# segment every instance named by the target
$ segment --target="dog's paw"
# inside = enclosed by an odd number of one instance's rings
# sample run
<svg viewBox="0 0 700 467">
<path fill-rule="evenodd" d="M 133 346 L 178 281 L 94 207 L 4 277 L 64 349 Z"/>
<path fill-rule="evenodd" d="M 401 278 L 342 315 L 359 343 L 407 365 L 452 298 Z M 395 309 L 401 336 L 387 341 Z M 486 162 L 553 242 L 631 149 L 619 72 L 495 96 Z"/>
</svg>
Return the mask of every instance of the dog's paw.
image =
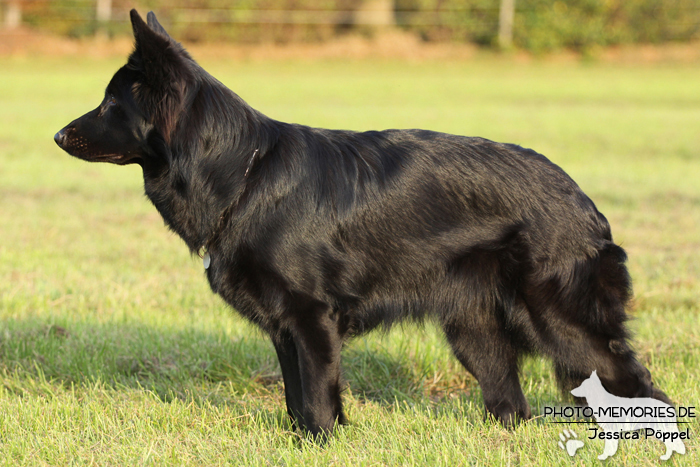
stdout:
<svg viewBox="0 0 700 467">
<path fill-rule="evenodd" d="M 577 434 L 573 430 L 569 430 L 565 429 L 562 433 L 559 434 L 560 440 L 558 443 L 559 447 L 564 450 L 572 457 L 576 454 L 577 450 L 584 446 L 583 441 L 577 439 Z"/>
</svg>

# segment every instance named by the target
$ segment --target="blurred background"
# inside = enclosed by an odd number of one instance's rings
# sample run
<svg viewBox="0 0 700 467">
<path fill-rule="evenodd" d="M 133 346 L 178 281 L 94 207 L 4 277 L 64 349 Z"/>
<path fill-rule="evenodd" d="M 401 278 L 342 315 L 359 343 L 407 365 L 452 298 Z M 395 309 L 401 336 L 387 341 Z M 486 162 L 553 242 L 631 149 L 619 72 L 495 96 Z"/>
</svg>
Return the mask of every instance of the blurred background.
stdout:
<svg viewBox="0 0 700 467">
<path fill-rule="evenodd" d="M 5 32 L 25 28 L 68 37 L 79 38 L 97 35 L 112 37 L 129 34 L 128 11 L 132 8 L 157 11 L 159 18 L 171 34 L 187 42 L 220 41 L 239 43 L 303 43 L 327 41 L 350 34 L 370 36 L 391 29 L 410 33 L 425 42 L 446 42 L 475 44 L 480 47 L 508 49 L 512 47 L 538 53 L 566 48 L 585 52 L 597 47 L 639 43 L 685 42 L 700 38 L 700 2 L 696 0 L 305 0 L 145 0 L 138 2 L 130 0 L 1 0 L 0 14 Z"/>
</svg>

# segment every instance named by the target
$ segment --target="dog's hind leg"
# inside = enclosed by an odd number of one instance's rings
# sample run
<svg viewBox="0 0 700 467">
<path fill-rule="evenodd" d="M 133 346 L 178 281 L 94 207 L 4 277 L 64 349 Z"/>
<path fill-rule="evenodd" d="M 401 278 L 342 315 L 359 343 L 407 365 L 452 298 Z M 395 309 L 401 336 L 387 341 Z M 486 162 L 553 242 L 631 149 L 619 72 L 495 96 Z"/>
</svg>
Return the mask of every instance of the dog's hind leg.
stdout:
<svg viewBox="0 0 700 467">
<path fill-rule="evenodd" d="M 499 297 L 498 287 L 488 282 L 497 282 L 501 279 L 495 274 L 480 277 L 481 284 L 476 278 L 459 283 L 462 288 L 460 297 L 462 306 L 445 314 L 442 318 L 442 327 L 456 357 L 469 372 L 476 378 L 482 391 L 486 411 L 508 427 L 513 427 L 518 421 L 529 419 L 531 415 L 530 408 L 520 385 L 518 369 L 520 350 L 509 331 L 506 321 L 514 312 L 512 302 Z M 490 264 L 486 255 L 481 255 L 482 272 L 488 268 L 482 266 Z M 465 295 L 463 285 L 467 286 Z"/>
<path fill-rule="evenodd" d="M 518 373 L 518 354 L 500 328 L 495 326 L 494 320 L 488 320 L 479 327 L 462 323 L 452 323 L 443 326 L 448 341 L 456 357 L 462 364 L 477 380 L 482 391 L 484 402 L 487 412 L 503 423 L 506 427 L 511 428 L 519 421 L 529 419 L 531 415 L 530 409 L 519 382 Z"/>
<path fill-rule="evenodd" d="M 455 356 L 477 380 L 482 391 L 486 411 L 508 427 L 513 427 L 517 422 L 531 418 L 531 411 L 520 384 L 518 367 L 522 347 L 527 347 L 528 335 L 516 322 L 526 310 L 516 297 L 517 283 L 520 272 L 518 229 L 514 229 L 497 244 L 480 248 L 473 248 L 466 254 L 454 260 L 449 266 L 451 275 L 445 288 L 454 305 L 446 307 L 441 317 L 441 324 Z"/>
</svg>

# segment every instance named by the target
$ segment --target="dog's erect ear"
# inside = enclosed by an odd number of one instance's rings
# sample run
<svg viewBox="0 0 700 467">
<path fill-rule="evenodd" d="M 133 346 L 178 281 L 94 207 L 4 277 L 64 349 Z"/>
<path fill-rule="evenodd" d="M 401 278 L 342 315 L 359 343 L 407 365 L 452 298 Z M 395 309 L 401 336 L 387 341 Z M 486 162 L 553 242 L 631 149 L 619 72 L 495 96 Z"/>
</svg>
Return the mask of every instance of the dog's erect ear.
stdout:
<svg viewBox="0 0 700 467">
<path fill-rule="evenodd" d="M 154 32 L 143 20 L 135 8 L 130 11 L 130 21 L 131 19 L 133 33 L 138 45 L 139 41 L 148 36 L 148 32 Z"/>
<path fill-rule="evenodd" d="M 147 25 L 135 10 L 131 10 L 130 14 L 135 40 L 135 49 L 129 59 L 129 66 L 143 74 L 143 80 L 134 92 L 143 109 L 149 113 L 149 119 L 163 135 L 164 139 L 168 142 L 183 108 L 187 86 L 192 79 L 192 60 L 182 46 L 171 39 L 150 11 Z"/>
<path fill-rule="evenodd" d="M 179 65 L 183 54 L 186 54 L 180 45 L 174 42 L 163 28 L 157 21 L 153 12 L 149 12 L 148 17 L 148 24 L 146 24 L 136 10 L 132 9 L 130 13 L 131 21 L 135 40 L 136 50 L 148 64 L 155 61 L 160 67 L 170 61 L 175 61 L 174 65 Z"/>
<path fill-rule="evenodd" d="M 163 27 L 158 21 L 153 11 L 150 11 L 147 15 L 147 23 L 150 28 L 154 31 L 166 37 L 170 37 Z"/>
</svg>

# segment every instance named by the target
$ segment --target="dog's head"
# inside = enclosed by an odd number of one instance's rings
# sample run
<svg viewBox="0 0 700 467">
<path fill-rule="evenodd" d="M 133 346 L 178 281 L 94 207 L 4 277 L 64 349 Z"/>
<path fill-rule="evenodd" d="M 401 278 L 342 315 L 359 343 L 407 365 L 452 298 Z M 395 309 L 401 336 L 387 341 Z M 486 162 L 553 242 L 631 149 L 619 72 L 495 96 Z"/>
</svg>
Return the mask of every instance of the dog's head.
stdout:
<svg viewBox="0 0 700 467">
<path fill-rule="evenodd" d="M 157 20 L 153 12 L 148 12 L 146 24 L 136 11 L 131 10 L 131 19 L 135 40 L 135 48 L 128 61 L 113 77 L 106 89 L 104 98 L 98 107 L 72 122 L 55 135 L 55 141 L 60 147 L 73 156 L 92 162 L 109 162 L 122 165 L 132 163 L 146 164 L 163 159 L 170 160 L 168 144 L 183 109 L 188 85 L 194 78 L 193 68 L 195 64 L 185 50 L 171 38 Z"/>
</svg>

